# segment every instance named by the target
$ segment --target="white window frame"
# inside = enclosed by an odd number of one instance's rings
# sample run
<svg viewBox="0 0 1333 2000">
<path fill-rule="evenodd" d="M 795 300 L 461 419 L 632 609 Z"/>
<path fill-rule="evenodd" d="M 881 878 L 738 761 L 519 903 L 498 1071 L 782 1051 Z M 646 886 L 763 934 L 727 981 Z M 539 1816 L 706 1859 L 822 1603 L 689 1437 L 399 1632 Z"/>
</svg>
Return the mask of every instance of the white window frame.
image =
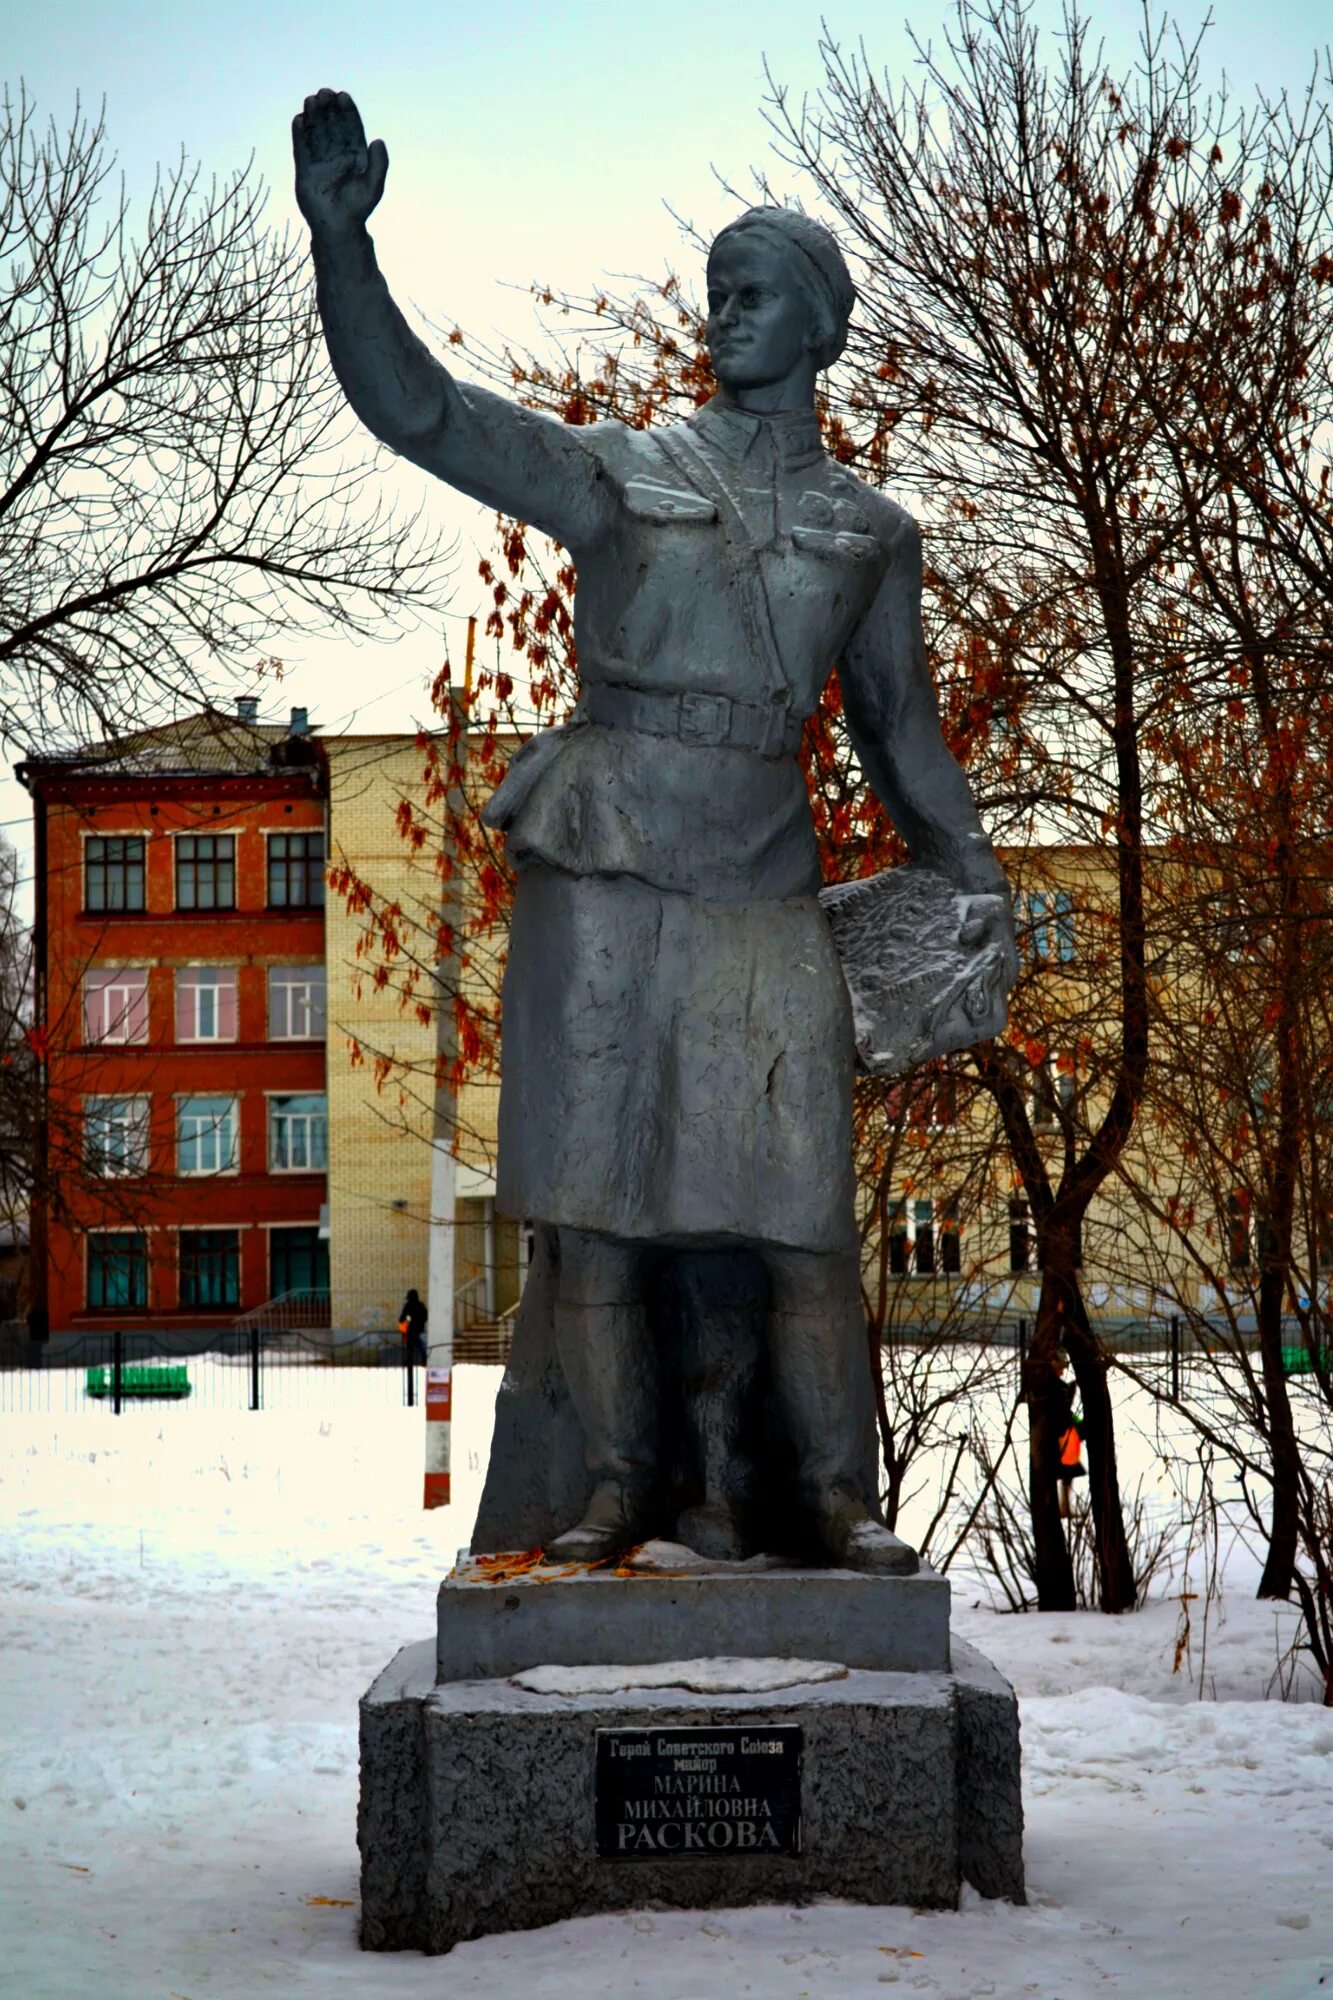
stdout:
<svg viewBox="0 0 1333 2000">
<path fill-rule="evenodd" d="M 962 1273 L 944 1270 L 943 1243 L 945 1235 L 946 1210 L 957 1197 L 934 1196 L 928 1197 L 914 1194 L 905 1196 L 889 1204 L 887 1222 L 891 1235 L 897 1235 L 905 1244 L 904 1270 L 891 1273 L 896 1282 L 915 1279 L 955 1281 Z M 927 1226 L 931 1234 L 933 1270 L 923 1273 L 916 1267 L 918 1220 Z M 959 1262 L 961 1266 L 961 1224 L 947 1233 L 958 1239 L 960 1250 Z M 929 1207 L 929 1217 L 918 1217 L 918 1207 Z M 902 1227 L 894 1231 L 893 1220 L 901 1216 Z"/>
<path fill-rule="evenodd" d="M 208 1092 L 192 1092 L 180 1095 L 176 1101 L 176 1171 L 180 1178 L 212 1178 L 237 1172 L 239 1149 L 239 1099 L 234 1095 L 227 1096 Z M 216 1145 L 217 1164 L 186 1167 L 182 1163 L 185 1136 L 186 1106 L 195 1102 L 227 1106 L 226 1114 L 208 1123 L 199 1120 L 199 1130 L 192 1135 L 194 1143 L 202 1149 L 207 1147 L 209 1139 L 221 1134 L 226 1134 L 226 1145 Z"/>
<path fill-rule="evenodd" d="M 1064 889 L 1039 889 L 1024 892 L 1022 900 L 1022 933 L 1029 962 L 1036 964 L 1069 965 L 1077 958 L 1073 893 Z"/>
<path fill-rule="evenodd" d="M 1049 1086 L 1049 1096 L 1034 1081 L 1028 1093 L 1027 1108 L 1033 1132 L 1042 1136 L 1062 1132 L 1061 1114 L 1071 1112 L 1076 1092 L 1076 1080 L 1072 1069 L 1059 1069 L 1060 1053 L 1053 1051 L 1044 1056 L 1041 1064 L 1031 1066 L 1035 1075 L 1040 1070 Z"/>
<path fill-rule="evenodd" d="M 83 1164 L 86 1172 L 97 1179 L 141 1179 L 148 1174 L 150 1162 L 150 1099 L 139 1095 L 118 1093 L 99 1093 L 83 1098 Z M 128 1164 L 109 1166 L 97 1163 L 91 1142 L 93 1123 L 101 1117 L 105 1130 L 113 1123 L 126 1134 L 125 1153 Z M 125 1106 L 127 1115 L 111 1122 L 99 1107 Z"/>
<path fill-rule="evenodd" d="M 145 966 L 110 967 L 103 965 L 90 965 L 85 968 L 81 984 L 84 1038 L 87 1046 L 144 1046 L 148 1040 L 149 987 L 149 968 Z M 114 1014 L 110 995 L 118 992 L 143 996 L 142 1021 L 143 1033 L 136 1036 L 124 1031 L 131 1018 L 131 1007 L 128 1001 L 121 1003 L 118 1014 Z M 102 995 L 104 1017 L 108 1023 L 106 1032 L 96 1038 L 88 1035 L 89 980 L 102 982 L 92 989 Z M 131 982 L 136 980 L 142 983 L 118 985 L 117 981 Z"/>
<path fill-rule="evenodd" d="M 179 966 L 174 970 L 173 1019 L 176 1042 L 187 1045 L 227 1043 L 238 1040 L 237 1030 L 228 1036 L 216 1030 L 216 1023 L 220 1016 L 217 1000 L 218 991 L 225 980 L 230 980 L 234 1019 L 239 1027 L 238 967 L 232 966 L 217 966 L 193 964 Z M 200 1009 L 198 1002 L 199 995 L 205 992 L 212 993 L 216 1032 L 210 1034 L 201 1033 L 199 1026 Z M 183 1034 L 180 1028 L 180 1004 L 183 991 L 194 993 L 194 1030 Z M 197 981 L 198 974 L 214 975 L 209 980 Z"/>
<path fill-rule="evenodd" d="M 268 1152 L 269 1172 L 276 1175 L 295 1174 L 326 1174 L 328 1154 L 328 1101 L 326 1092 L 287 1092 L 268 1094 Z M 307 1164 L 282 1163 L 279 1158 L 279 1126 L 298 1125 L 304 1130 Z M 302 1098 L 318 1098 L 323 1108 L 321 1113 L 308 1112 L 290 1113 L 281 1111 L 279 1107 Z M 310 1133 L 317 1126 L 321 1126 L 323 1133 L 323 1160 L 317 1164 L 309 1163 Z"/>
<path fill-rule="evenodd" d="M 322 962 L 271 965 L 267 972 L 267 1015 L 268 1037 L 269 1041 L 323 1041 L 327 1032 L 327 970 Z M 275 1026 L 275 997 L 278 993 L 283 996 L 286 1025 L 281 1031 Z M 298 1014 L 297 995 L 303 995 L 300 1007 L 307 1025 L 300 1031 L 291 1025 Z M 312 994 L 318 986 L 318 1027 L 310 1025 L 315 1009 L 312 1005 Z"/>
</svg>

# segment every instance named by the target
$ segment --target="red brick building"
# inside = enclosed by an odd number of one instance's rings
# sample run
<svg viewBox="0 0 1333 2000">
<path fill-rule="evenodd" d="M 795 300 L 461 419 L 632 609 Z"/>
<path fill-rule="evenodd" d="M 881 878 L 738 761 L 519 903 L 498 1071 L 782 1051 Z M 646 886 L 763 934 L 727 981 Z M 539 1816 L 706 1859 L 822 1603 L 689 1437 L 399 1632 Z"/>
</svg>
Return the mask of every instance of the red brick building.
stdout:
<svg viewBox="0 0 1333 2000">
<path fill-rule="evenodd" d="M 213 711 L 80 755 L 29 759 L 18 771 L 33 798 L 36 826 L 36 1017 L 44 1033 L 46 1136 L 32 1229 L 33 1301 L 52 1331 L 114 1327 L 215 1327 L 284 1292 L 327 1292 L 325 1011 L 326 773 L 302 709 L 284 727 L 258 723 L 253 701 L 240 701 L 235 719 Z"/>
</svg>

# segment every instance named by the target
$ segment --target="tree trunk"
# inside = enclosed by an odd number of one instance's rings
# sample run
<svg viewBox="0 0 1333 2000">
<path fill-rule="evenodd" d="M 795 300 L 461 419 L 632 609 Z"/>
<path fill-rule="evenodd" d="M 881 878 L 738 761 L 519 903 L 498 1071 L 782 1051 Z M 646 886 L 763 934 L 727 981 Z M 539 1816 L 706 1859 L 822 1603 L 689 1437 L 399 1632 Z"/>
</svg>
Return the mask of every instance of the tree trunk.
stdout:
<svg viewBox="0 0 1333 2000">
<path fill-rule="evenodd" d="M 1103 1612 L 1119 1614 L 1136 1608 L 1137 1585 L 1125 1527 L 1119 1485 L 1112 1405 L 1107 1383 L 1108 1360 L 1091 1327 L 1076 1278 L 1071 1274 L 1067 1281 L 1064 1338 L 1080 1393 L 1098 1574 L 1099 1607 Z"/>
<path fill-rule="evenodd" d="M 1272 1513 L 1267 1554 L 1257 1593 L 1259 1598 L 1289 1599 L 1292 1594 L 1298 1542 L 1300 1457 L 1282 1358 L 1282 1317 L 1293 1261 L 1293 1235 L 1301 1129 L 1302 1066 L 1300 1052 L 1299 985 L 1300 929 L 1295 919 L 1297 906 L 1296 871 L 1290 844 L 1284 839 L 1276 851 L 1280 876 L 1278 966 L 1281 1013 L 1277 1025 L 1276 1122 L 1261 1261 L 1257 1318 L 1268 1435 L 1272 1461 Z"/>
<path fill-rule="evenodd" d="M 1077 1608 L 1072 1562 L 1059 1515 L 1058 1492 L 1059 1443 L 1064 1426 L 1064 1402 L 1059 1393 L 1057 1371 L 1058 1340 L 1052 1337 L 1039 1312 L 1034 1342 L 1024 1363 L 1023 1393 L 1029 1412 L 1029 1498 L 1039 1611 L 1068 1611 Z"/>
<path fill-rule="evenodd" d="M 888 1409 L 883 1370 L 883 1340 L 881 1327 L 868 1318 L 867 1331 L 870 1371 L 874 1396 L 885 1488 L 882 1504 L 885 1525 L 892 1531 L 896 1529 L 901 1494 L 902 1470 L 898 1460 L 893 1429 Z"/>
<path fill-rule="evenodd" d="M 1266 1560 L 1257 1591 L 1258 1598 L 1289 1599 L 1292 1593 L 1298 1541 L 1300 1460 L 1286 1378 L 1282 1368 L 1282 1306 L 1285 1283 L 1283 1274 L 1266 1271 L 1261 1275 L 1258 1317 L 1260 1352 L 1272 1463 L 1272 1511 Z"/>
</svg>

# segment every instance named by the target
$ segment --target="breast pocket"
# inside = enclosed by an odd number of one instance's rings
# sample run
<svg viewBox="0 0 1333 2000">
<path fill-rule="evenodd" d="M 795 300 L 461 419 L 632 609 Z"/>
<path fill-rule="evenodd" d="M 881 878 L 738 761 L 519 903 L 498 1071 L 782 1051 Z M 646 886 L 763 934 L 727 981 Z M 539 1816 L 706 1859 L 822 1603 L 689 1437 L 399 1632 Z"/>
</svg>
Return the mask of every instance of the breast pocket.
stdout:
<svg viewBox="0 0 1333 2000">
<path fill-rule="evenodd" d="M 717 508 L 704 496 L 688 489 L 673 487 L 647 480 L 632 480 L 625 486 L 624 495 L 627 511 L 637 520 L 659 524 L 686 524 L 709 525 L 717 521 Z"/>
<path fill-rule="evenodd" d="M 797 550 L 828 562 L 865 564 L 874 561 L 880 553 L 880 543 L 874 535 L 846 530 L 824 529 L 796 526 L 791 531 L 792 543 Z"/>
</svg>

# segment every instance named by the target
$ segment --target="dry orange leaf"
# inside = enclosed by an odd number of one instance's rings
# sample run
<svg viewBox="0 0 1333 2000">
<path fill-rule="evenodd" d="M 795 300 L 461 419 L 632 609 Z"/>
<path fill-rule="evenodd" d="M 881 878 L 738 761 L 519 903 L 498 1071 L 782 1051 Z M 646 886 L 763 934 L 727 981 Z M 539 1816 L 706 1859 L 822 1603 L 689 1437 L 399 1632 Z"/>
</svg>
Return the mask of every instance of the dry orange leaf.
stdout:
<svg viewBox="0 0 1333 2000">
<path fill-rule="evenodd" d="M 348 1908 L 356 1906 L 354 1899 L 339 1899 L 316 1895 L 303 1897 L 303 1901 L 307 1906 L 316 1907 L 327 1907 Z"/>
</svg>

